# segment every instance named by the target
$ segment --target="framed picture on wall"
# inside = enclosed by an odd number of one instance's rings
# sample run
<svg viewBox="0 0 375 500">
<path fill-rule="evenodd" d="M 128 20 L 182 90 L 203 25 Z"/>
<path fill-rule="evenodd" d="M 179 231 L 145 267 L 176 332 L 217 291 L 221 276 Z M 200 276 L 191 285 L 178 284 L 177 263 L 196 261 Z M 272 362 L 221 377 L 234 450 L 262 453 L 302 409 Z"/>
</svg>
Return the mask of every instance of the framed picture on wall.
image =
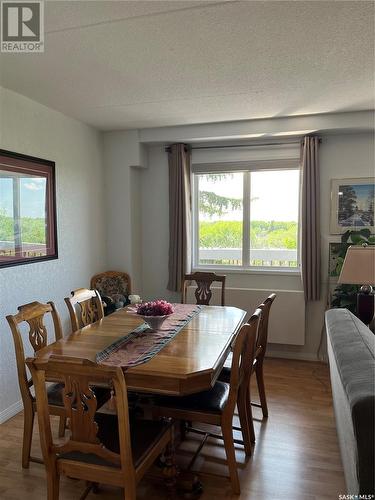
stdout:
<svg viewBox="0 0 375 500">
<path fill-rule="evenodd" d="M 375 177 L 367 178 L 332 179 L 331 184 L 331 217 L 330 226 L 331 234 L 341 234 L 348 230 L 357 230 L 367 228 L 374 232 L 374 208 L 375 202 L 374 198 L 375 182 Z"/>
<path fill-rule="evenodd" d="M 0 268 L 53 259 L 57 258 L 56 197 L 55 190 L 55 166 L 54 162 L 7 151 L 0 149 Z"/>
</svg>

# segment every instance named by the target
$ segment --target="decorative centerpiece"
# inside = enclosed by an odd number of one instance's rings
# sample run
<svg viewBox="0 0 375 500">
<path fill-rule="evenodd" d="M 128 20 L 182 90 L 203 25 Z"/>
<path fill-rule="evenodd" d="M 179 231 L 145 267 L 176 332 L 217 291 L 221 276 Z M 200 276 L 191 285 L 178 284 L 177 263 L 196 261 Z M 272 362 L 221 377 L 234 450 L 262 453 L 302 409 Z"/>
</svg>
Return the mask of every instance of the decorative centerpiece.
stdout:
<svg viewBox="0 0 375 500">
<path fill-rule="evenodd" d="M 174 312 L 172 305 L 168 302 L 164 300 L 155 300 L 157 301 L 145 302 L 137 306 L 136 313 L 141 316 L 148 325 L 152 331 L 159 330 L 162 324 L 168 316 Z"/>
</svg>

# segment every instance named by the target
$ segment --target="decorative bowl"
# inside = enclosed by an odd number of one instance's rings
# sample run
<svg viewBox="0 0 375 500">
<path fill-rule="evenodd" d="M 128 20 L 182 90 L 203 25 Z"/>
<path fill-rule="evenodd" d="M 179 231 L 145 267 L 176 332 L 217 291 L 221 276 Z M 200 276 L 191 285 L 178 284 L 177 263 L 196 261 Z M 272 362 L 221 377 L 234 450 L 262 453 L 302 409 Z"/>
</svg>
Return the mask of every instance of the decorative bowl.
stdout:
<svg viewBox="0 0 375 500">
<path fill-rule="evenodd" d="M 159 329 L 162 325 L 165 320 L 169 315 L 157 316 L 153 316 L 139 315 L 147 324 L 151 330 L 155 331 Z"/>
<path fill-rule="evenodd" d="M 149 325 L 150 329 L 154 331 L 159 329 L 164 321 L 169 315 L 173 313 L 173 309 L 172 304 L 162 299 L 158 299 L 158 300 L 146 302 L 137 305 L 136 310 L 136 314 L 142 317 L 145 322 Z"/>
</svg>

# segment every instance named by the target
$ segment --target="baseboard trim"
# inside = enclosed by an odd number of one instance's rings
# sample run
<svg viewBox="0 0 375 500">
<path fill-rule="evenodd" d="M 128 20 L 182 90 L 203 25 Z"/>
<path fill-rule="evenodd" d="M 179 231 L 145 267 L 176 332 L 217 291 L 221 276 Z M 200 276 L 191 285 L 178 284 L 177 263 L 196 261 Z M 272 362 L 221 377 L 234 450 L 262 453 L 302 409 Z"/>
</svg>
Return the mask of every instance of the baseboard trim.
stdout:
<svg viewBox="0 0 375 500">
<path fill-rule="evenodd" d="M 296 360 L 313 361 L 320 361 L 315 353 L 310 353 L 291 352 L 283 351 L 267 351 L 266 356 L 267 357 L 272 358 L 272 357 L 276 358 L 280 358 Z"/>
<path fill-rule="evenodd" d="M 23 405 L 22 400 L 20 400 L 15 403 L 11 405 L 11 406 L 0 412 L 0 425 L 2 424 L 17 414 L 23 409 Z"/>
</svg>

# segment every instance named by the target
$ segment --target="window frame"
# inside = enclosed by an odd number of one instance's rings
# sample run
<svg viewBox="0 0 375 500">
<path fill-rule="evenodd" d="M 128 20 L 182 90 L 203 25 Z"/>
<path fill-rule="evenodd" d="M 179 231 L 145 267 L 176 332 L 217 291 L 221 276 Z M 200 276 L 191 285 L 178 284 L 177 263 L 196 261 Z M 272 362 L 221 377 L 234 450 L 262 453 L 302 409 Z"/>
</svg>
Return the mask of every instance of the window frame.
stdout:
<svg viewBox="0 0 375 500">
<path fill-rule="evenodd" d="M 27 264 L 58 259 L 57 217 L 56 202 L 56 191 L 55 162 L 31 156 L 0 149 L 0 170 L 22 174 L 37 175 L 46 178 L 46 203 L 47 207 L 46 214 L 46 255 L 40 256 L 28 257 L 16 255 L 14 257 L 10 256 L 0 256 L 0 269 L 3 268 Z"/>
<path fill-rule="evenodd" d="M 302 178 L 299 158 L 283 159 L 239 161 L 232 162 L 198 163 L 192 165 L 192 267 L 193 271 L 229 271 L 235 273 L 262 273 L 282 275 L 294 275 L 300 273 L 301 269 L 300 227 L 301 217 L 301 182 Z M 266 171 L 269 170 L 275 171 L 290 170 L 299 170 L 298 212 L 297 253 L 297 267 L 272 266 L 250 266 L 250 248 L 251 201 L 250 197 L 251 193 L 251 172 L 256 171 Z M 199 185 L 198 175 L 221 173 L 241 172 L 244 174 L 243 181 L 243 215 L 242 226 L 243 230 L 242 237 L 242 265 L 199 264 L 199 212 L 198 208 L 199 202 Z"/>
</svg>

